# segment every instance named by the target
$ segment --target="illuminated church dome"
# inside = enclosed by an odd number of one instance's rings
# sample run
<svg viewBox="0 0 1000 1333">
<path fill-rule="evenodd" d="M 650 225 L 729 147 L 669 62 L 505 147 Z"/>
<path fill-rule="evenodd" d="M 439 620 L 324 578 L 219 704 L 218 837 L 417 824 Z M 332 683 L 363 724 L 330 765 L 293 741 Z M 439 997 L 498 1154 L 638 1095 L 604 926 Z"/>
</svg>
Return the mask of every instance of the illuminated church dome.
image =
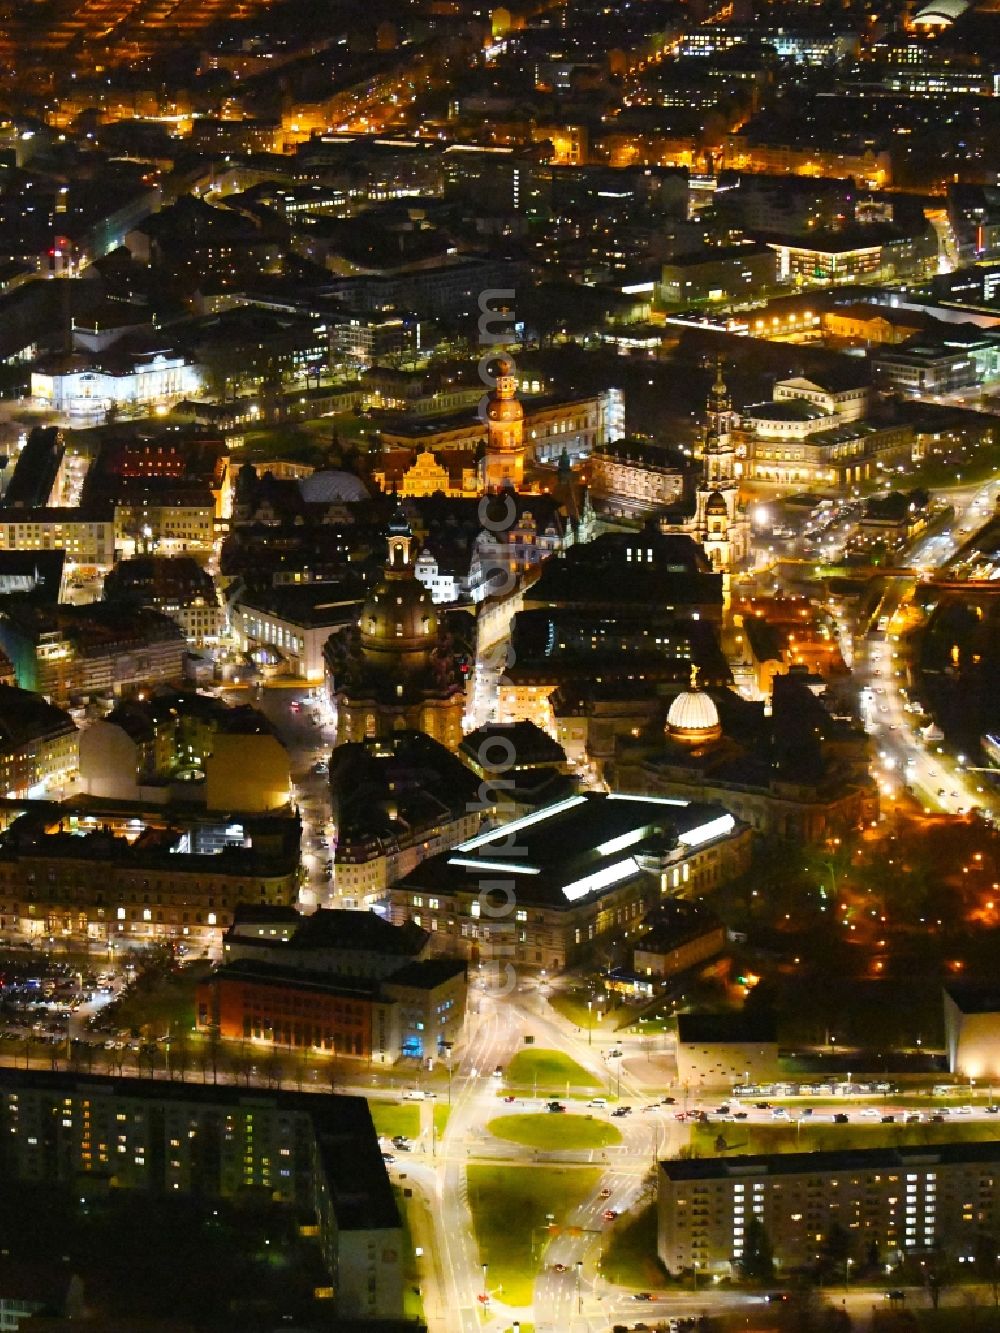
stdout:
<svg viewBox="0 0 1000 1333">
<path fill-rule="evenodd" d="M 373 664 L 408 666 L 425 664 L 436 644 L 439 625 L 431 594 L 416 578 L 412 556 L 412 539 L 408 526 L 393 522 L 389 535 L 389 559 L 380 582 L 365 601 L 359 623 L 361 646 L 364 657 Z"/>
<path fill-rule="evenodd" d="M 692 666 L 690 689 L 680 694 L 673 700 L 668 713 L 666 730 L 669 737 L 680 742 L 693 745 L 719 739 L 722 730 L 716 705 L 709 695 L 696 687 L 698 667 Z"/>
</svg>

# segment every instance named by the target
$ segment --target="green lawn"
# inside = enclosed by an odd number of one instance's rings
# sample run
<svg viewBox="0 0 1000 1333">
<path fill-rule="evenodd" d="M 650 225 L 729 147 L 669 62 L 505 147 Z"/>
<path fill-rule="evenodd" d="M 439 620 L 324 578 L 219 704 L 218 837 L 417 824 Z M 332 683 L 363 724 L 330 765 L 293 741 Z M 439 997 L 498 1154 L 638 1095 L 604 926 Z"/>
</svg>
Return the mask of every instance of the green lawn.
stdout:
<svg viewBox="0 0 1000 1333">
<path fill-rule="evenodd" d="M 371 1099 L 369 1105 L 376 1131 L 380 1135 L 390 1138 L 400 1135 L 415 1139 L 420 1131 L 419 1107 L 411 1103 L 395 1103 Z"/>
<path fill-rule="evenodd" d="M 435 1104 L 433 1110 L 433 1122 L 436 1136 L 439 1138 L 445 1133 L 451 1113 L 451 1107 L 445 1104 Z"/>
<path fill-rule="evenodd" d="M 640 1209 L 623 1215 L 614 1225 L 605 1247 L 601 1268 L 602 1274 L 609 1282 L 642 1290 L 663 1286 L 665 1273 L 656 1254 L 657 1232 L 656 1203 L 649 1203 Z"/>
<path fill-rule="evenodd" d="M 725 1155 L 822 1151 L 849 1148 L 896 1146 L 920 1146 L 933 1143 L 990 1141 L 1000 1138 L 1000 1127 L 978 1122 L 947 1121 L 940 1123 L 903 1124 L 853 1123 L 845 1125 L 822 1123 L 811 1125 L 803 1122 L 801 1132 L 790 1124 L 757 1125 L 721 1123 L 692 1126 L 691 1146 L 695 1156 L 712 1157 L 720 1155 L 715 1146 L 717 1136 L 722 1136 L 727 1144 Z"/>
<path fill-rule="evenodd" d="M 475 1165 L 468 1168 L 468 1195 L 481 1262 L 488 1263 L 488 1291 L 513 1307 L 532 1303 L 534 1279 L 543 1263 L 547 1238 L 547 1213 L 554 1214 L 554 1226 L 564 1226 L 573 1213 L 596 1188 L 601 1174 L 597 1168 L 568 1168 L 489 1166 Z"/>
<path fill-rule="evenodd" d="M 541 1114 L 508 1115 L 495 1118 L 488 1123 L 487 1128 L 494 1136 L 516 1143 L 545 1150 L 602 1148 L 622 1142 L 618 1128 L 592 1117 L 572 1114 L 539 1113 Z"/>
<path fill-rule="evenodd" d="M 602 1032 L 613 1033 L 618 1029 L 621 1021 L 626 1021 L 630 1014 L 628 1010 L 621 1007 L 609 1010 L 606 1002 L 600 1006 L 593 1003 L 592 993 L 585 987 L 557 991 L 549 995 L 549 1005 L 570 1022 L 583 1030 L 592 1029 L 596 1045 Z M 588 999 L 592 1000 L 591 1010 L 586 1007 Z"/>
<path fill-rule="evenodd" d="M 300 420 L 244 431 L 244 456 L 259 460 L 271 457 L 316 465 L 321 465 L 334 434 L 338 436 L 342 448 L 356 446 L 367 449 L 367 441 L 362 438 L 363 432 L 372 429 L 373 422 L 350 412 L 334 416 Z"/>
<path fill-rule="evenodd" d="M 574 1060 L 557 1050 L 531 1048 L 518 1051 L 507 1067 L 505 1079 L 508 1089 L 522 1091 L 566 1093 L 567 1085 L 581 1089 L 597 1089 L 603 1086 Z"/>
</svg>

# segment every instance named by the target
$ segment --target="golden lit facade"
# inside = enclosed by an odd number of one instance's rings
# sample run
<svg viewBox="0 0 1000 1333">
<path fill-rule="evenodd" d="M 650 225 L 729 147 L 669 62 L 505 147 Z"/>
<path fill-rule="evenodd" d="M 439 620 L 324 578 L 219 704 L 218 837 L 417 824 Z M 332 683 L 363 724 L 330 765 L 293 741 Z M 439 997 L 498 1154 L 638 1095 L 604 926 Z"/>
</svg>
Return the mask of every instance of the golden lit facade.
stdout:
<svg viewBox="0 0 1000 1333">
<path fill-rule="evenodd" d="M 516 491 L 522 489 L 524 477 L 524 412 L 517 396 L 517 383 L 512 362 L 505 359 L 499 363 L 496 384 L 490 395 L 487 410 L 487 442 L 483 468 L 483 482 L 485 490 L 492 491 L 508 488 Z"/>
</svg>

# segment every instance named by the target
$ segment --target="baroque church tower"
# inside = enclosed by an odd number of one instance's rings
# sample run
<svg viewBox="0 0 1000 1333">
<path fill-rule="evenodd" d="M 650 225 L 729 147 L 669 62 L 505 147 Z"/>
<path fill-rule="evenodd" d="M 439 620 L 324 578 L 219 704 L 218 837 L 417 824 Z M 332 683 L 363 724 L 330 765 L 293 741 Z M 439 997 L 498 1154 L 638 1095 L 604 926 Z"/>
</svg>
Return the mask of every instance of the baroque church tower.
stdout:
<svg viewBox="0 0 1000 1333">
<path fill-rule="evenodd" d="M 523 408 L 517 397 L 517 385 L 513 364 L 507 357 L 498 362 L 496 384 L 490 394 L 487 409 L 487 443 L 482 465 L 482 482 L 484 491 L 495 492 L 508 487 L 518 492 L 523 488 L 524 467 Z"/>
<path fill-rule="evenodd" d="M 724 380 L 720 360 L 708 401 L 703 455 L 704 467 L 697 489 L 693 536 L 703 547 L 714 568 L 725 575 L 726 601 L 729 593 L 729 574 L 746 562 L 750 554 L 750 526 L 748 517 L 740 499 L 740 487 L 736 469 L 733 433 L 736 419 Z"/>
</svg>

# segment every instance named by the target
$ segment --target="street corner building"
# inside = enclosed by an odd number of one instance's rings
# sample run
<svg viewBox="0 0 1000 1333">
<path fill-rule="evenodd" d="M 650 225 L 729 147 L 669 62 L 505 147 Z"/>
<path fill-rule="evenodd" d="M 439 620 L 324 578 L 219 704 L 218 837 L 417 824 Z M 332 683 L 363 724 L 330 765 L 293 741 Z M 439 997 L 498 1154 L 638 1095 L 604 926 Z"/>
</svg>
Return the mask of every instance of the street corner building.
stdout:
<svg viewBox="0 0 1000 1333">
<path fill-rule="evenodd" d="M 389 890 L 392 918 L 397 925 L 409 921 L 430 930 L 433 951 L 475 961 L 500 958 L 558 972 L 584 959 L 595 946 L 618 945 L 637 933 L 646 915 L 664 895 L 699 895 L 738 875 L 749 864 L 751 831 L 720 805 L 674 798 L 591 794 L 575 794 L 459 843 L 454 849 L 429 858 Z M 494 903 L 505 899 L 510 909 L 501 914 Z"/>
<path fill-rule="evenodd" d="M 385 1065 L 404 1057 L 419 1059 L 442 1057 L 460 1039 L 466 1014 L 467 965 L 464 959 L 431 956 L 431 933 L 411 921 L 397 927 L 375 913 L 322 908 L 303 918 L 291 907 L 248 906 L 237 908 L 235 921 L 223 939 L 223 964 L 197 987 L 197 1025 L 200 1030 L 226 1038 L 323 1052 Z"/>
<path fill-rule="evenodd" d="M 335 1315 L 358 1320 L 392 1319 L 402 1316 L 404 1232 L 366 1100 L 360 1097 L 307 1094 L 223 1086 L 87 1076 L 85 1080 L 54 1072 L 1 1069 L 0 1074 L 0 1186 L 10 1189 L 18 1182 L 62 1182 L 87 1197 L 117 1190 L 141 1191 L 152 1197 L 178 1194 L 210 1199 L 262 1198 L 296 1209 L 304 1234 L 316 1235 L 329 1277 Z"/>
</svg>

